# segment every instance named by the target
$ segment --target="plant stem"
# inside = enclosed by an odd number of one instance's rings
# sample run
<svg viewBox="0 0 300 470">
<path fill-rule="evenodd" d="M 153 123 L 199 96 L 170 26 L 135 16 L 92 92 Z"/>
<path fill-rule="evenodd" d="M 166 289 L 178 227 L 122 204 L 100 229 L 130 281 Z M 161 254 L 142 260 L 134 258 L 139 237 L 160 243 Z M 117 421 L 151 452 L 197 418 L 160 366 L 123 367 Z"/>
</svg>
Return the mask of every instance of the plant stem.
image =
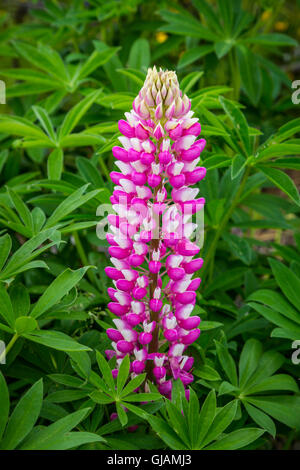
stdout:
<svg viewBox="0 0 300 470">
<path fill-rule="evenodd" d="M 230 207 L 227 212 L 219 226 L 216 232 L 213 240 L 205 257 L 205 266 L 202 272 L 202 277 L 203 281 L 207 274 L 208 268 L 210 268 L 210 260 L 212 259 L 211 263 L 213 266 L 214 257 L 218 241 L 231 216 L 239 202 L 240 197 L 242 193 L 246 182 L 250 172 L 250 166 L 248 166 L 244 173 L 240 186 L 232 202 Z M 212 271 L 210 270 L 209 271 L 212 277 Z"/>
<path fill-rule="evenodd" d="M 0 364 L 2 363 L 3 359 L 5 359 L 8 353 L 12 348 L 19 337 L 17 333 L 15 333 L 8 344 L 5 349 L 1 354 L 0 357 Z"/>
</svg>

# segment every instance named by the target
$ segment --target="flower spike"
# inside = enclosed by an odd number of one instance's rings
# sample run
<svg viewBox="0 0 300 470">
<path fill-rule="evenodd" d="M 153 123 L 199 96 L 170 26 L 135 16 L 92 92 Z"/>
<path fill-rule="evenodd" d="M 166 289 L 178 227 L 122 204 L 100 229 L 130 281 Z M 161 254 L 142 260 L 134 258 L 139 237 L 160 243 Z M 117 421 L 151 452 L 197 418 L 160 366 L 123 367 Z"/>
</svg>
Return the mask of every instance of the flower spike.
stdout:
<svg viewBox="0 0 300 470">
<path fill-rule="evenodd" d="M 110 245 L 109 252 L 113 266 L 105 268 L 106 275 L 111 278 L 115 288 L 109 287 L 108 292 L 111 301 L 107 306 L 116 317 L 114 321 L 116 328 L 109 328 L 106 333 L 112 342 L 113 350 L 106 351 L 109 358 L 116 356 L 118 368 L 125 355 L 130 355 L 132 377 L 147 371 L 147 378 L 155 383 L 162 394 L 170 398 L 172 389 L 172 379 L 180 379 L 186 388 L 193 380 L 192 370 L 193 358 L 186 355 L 186 350 L 200 335 L 200 318 L 192 315 L 196 300 L 196 292 L 202 279 L 192 277 L 202 266 L 203 260 L 197 256 L 201 248 L 188 239 L 196 226 L 189 221 L 192 215 L 203 208 L 205 200 L 198 196 L 199 188 L 191 188 L 205 177 L 206 169 L 197 165 L 206 143 L 205 139 L 197 139 L 201 131 L 201 126 L 191 109 L 191 103 L 188 97 L 182 94 L 175 71 L 158 70 L 154 67 L 149 69 L 143 86 L 133 103 L 133 109 L 125 114 L 126 120 L 120 120 L 118 126 L 122 136 L 118 138 L 122 146 L 115 146 L 112 150 L 119 171 L 113 171 L 110 176 L 115 185 L 112 201 L 116 214 L 108 216 L 112 232 L 106 235 Z"/>
</svg>

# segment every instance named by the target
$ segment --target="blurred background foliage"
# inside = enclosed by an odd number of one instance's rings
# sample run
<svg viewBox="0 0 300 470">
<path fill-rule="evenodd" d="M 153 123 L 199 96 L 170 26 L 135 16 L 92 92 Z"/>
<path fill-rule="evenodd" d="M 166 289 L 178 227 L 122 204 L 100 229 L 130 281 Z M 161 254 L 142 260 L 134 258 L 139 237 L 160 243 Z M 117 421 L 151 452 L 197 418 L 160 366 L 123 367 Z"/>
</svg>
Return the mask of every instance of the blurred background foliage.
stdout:
<svg viewBox="0 0 300 470">
<path fill-rule="evenodd" d="M 291 362 L 292 341 L 300 339 L 300 266 L 299 209 L 300 128 L 299 105 L 292 103 L 292 82 L 300 77 L 300 0 L 224 0 L 148 1 L 138 0 L 2 1 L 0 8 L 0 79 L 6 83 L 6 104 L 0 104 L 0 297 L 2 304 L 0 336 L 7 344 L 7 364 L 1 367 L 7 381 L 13 406 L 25 391 L 36 396 L 35 422 L 47 426 L 69 415 L 71 420 L 64 429 L 68 431 L 79 424 L 80 436 L 59 436 L 56 443 L 49 440 L 49 448 L 72 448 L 84 445 L 99 448 L 194 448 L 205 444 L 178 434 L 174 440 L 174 407 L 182 410 L 179 388 L 175 390 L 173 405 L 153 404 L 139 409 L 127 403 L 129 424 L 140 424 L 133 438 L 126 434 L 127 419 L 118 404 L 118 420 L 109 421 L 115 398 L 103 404 L 96 389 L 102 386 L 94 371 L 96 359 L 109 346 L 104 330 L 111 325 L 113 316 L 106 307 L 108 299 L 104 267 L 108 264 L 107 243 L 96 236 L 97 206 L 108 202 L 113 186 L 109 176 L 114 164 L 111 149 L 118 137 L 117 121 L 131 108 L 133 100 L 143 83 L 148 66 L 155 65 L 177 71 L 182 90 L 192 99 L 192 106 L 203 127 L 202 133 L 208 143 L 202 159 L 209 172 L 199 188 L 206 199 L 203 282 L 197 296 L 196 311 L 202 318 L 200 339 L 190 348 L 196 360 L 194 389 L 202 405 L 210 389 L 208 401 L 213 402 L 217 391 L 218 406 L 232 417 L 227 424 L 232 432 L 241 432 L 241 427 L 257 426 L 267 432 L 256 431 L 240 442 L 239 447 L 260 448 L 295 448 L 299 445 L 300 399 L 298 386 L 299 366 Z M 23 434 L 13 439 L 8 425 L 1 448 L 40 446 L 31 436 L 30 422 Z M 222 437 L 226 426 L 218 433 L 212 433 L 211 440 Z M 100 359 L 102 375 L 111 380 Z M 200 410 L 196 397 L 189 407 Z M 250 370 L 245 371 L 245 360 L 250 357 Z M 41 385 L 40 379 L 44 379 L 44 401 Z"/>
</svg>

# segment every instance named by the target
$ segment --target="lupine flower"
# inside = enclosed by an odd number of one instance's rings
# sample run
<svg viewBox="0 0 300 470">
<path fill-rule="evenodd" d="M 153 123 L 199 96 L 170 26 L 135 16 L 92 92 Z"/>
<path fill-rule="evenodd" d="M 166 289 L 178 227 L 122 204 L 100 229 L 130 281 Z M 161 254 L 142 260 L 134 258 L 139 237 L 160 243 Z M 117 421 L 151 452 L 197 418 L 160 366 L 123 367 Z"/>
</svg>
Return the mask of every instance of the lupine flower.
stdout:
<svg viewBox="0 0 300 470">
<path fill-rule="evenodd" d="M 186 388 L 194 380 L 191 372 L 194 358 L 186 356 L 186 350 L 199 336 L 200 317 L 192 315 L 196 300 L 196 295 L 201 279 L 192 277 L 202 266 L 203 260 L 196 257 L 201 249 L 189 239 L 196 227 L 191 221 L 192 215 L 203 208 L 204 198 L 198 197 L 199 189 L 192 187 L 205 177 L 206 169 L 198 165 L 201 153 L 207 141 L 197 138 L 201 131 L 201 126 L 191 109 L 191 103 L 186 95 L 182 96 L 175 72 L 154 69 L 149 69 L 144 85 L 133 103 L 133 109 L 125 114 L 126 120 L 119 120 L 119 129 L 122 135 L 119 139 L 121 145 L 112 149 L 118 171 L 112 171 L 111 176 L 115 186 L 111 201 L 115 213 L 108 216 L 111 232 L 107 234 L 112 266 L 104 269 L 116 287 L 107 289 L 111 301 L 108 305 L 109 310 L 117 317 L 113 320 L 115 327 L 107 330 L 113 349 L 106 351 L 108 358 L 116 357 L 117 368 L 112 372 L 116 376 L 124 356 L 130 355 L 132 377 L 147 371 L 147 378 L 155 383 L 162 394 L 169 398 L 172 390 L 172 379 L 180 379 Z"/>
</svg>

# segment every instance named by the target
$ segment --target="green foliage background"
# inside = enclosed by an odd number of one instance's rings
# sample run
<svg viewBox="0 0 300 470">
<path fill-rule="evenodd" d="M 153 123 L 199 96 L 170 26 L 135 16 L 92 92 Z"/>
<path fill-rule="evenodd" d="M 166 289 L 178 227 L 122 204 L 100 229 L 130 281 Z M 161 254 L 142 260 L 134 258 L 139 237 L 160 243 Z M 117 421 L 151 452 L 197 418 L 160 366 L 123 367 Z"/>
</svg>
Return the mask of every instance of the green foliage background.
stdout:
<svg viewBox="0 0 300 470">
<path fill-rule="evenodd" d="M 0 104 L 0 339 L 6 343 L 6 364 L 0 364 L 0 449 L 251 449 L 292 448 L 299 445 L 300 425 L 299 364 L 291 362 L 300 336 L 300 258 L 298 170 L 300 166 L 300 129 L 299 106 L 291 102 L 292 82 L 298 75 L 300 1 L 268 0 L 251 1 L 231 0 L 151 1 L 133 0 L 81 0 L 65 1 L 45 0 L 40 2 L 2 1 L 0 16 L 1 80 L 5 81 L 7 104 Z M 206 199 L 202 281 L 197 297 L 196 313 L 202 317 L 200 338 L 189 348 L 196 361 L 190 401 L 186 402 L 180 382 L 174 385 L 172 402 L 162 398 L 153 386 L 148 395 L 133 393 L 145 376 L 130 381 L 128 360 L 123 361 L 117 381 L 112 376 L 113 361 L 104 360 L 104 351 L 109 344 L 104 330 L 112 324 L 112 314 L 107 310 L 107 281 L 103 268 L 108 264 L 107 243 L 96 236 L 97 206 L 108 202 L 113 187 L 108 173 L 113 169 L 112 147 L 118 139 L 117 121 L 129 110 L 149 67 L 154 64 L 177 71 L 182 90 L 189 95 L 208 144 L 202 155 L 207 174 L 199 189 Z M 110 414 L 117 412 L 116 419 L 110 421 Z"/>
</svg>

